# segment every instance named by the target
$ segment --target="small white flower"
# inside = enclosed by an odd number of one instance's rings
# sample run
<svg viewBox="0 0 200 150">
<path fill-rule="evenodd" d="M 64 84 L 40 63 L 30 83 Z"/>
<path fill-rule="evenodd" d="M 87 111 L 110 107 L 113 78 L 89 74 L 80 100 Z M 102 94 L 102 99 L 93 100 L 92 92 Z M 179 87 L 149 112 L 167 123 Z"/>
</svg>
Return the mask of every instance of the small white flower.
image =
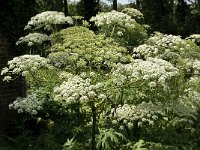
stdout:
<svg viewBox="0 0 200 150">
<path fill-rule="evenodd" d="M 118 30 L 117 34 L 119 37 L 123 36 L 123 32 L 119 31 Z"/>
<path fill-rule="evenodd" d="M 150 88 L 155 88 L 157 84 L 154 82 L 149 82 L 148 85 Z"/>
<path fill-rule="evenodd" d="M 89 91 L 88 94 L 89 97 L 95 97 L 96 95 L 97 94 L 93 91 Z"/>
<path fill-rule="evenodd" d="M 9 72 L 9 69 L 6 67 L 2 69 L 1 74 L 2 75 L 3 75 Z"/>
<path fill-rule="evenodd" d="M 8 82 L 12 80 L 12 77 L 8 76 L 5 76 L 3 79 L 3 81 L 7 81 Z"/>
<path fill-rule="evenodd" d="M 37 115 L 37 111 L 36 110 L 32 110 L 31 113 L 33 115 Z"/>
<path fill-rule="evenodd" d="M 86 102 L 90 99 L 86 96 L 82 96 L 80 99 L 80 101 L 84 102 L 85 101 Z"/>
<path fill-rule="evenodd" d="M 33 95 L 29 95 L 25 98 L 18 97 L 13 103 L 9 104 L 9 108 L 12 109 L 14 109 L 18 111 L 18 113 L 25 113 L 25 112 L 33 115 L 37 115 L 39 113 L 37 112 L 43 109 L 42 106 L 44 102 L 44 100 L 43 99 L 39 99 L 36 94 L 31 94 Z"/>
<path fill-rule="evenodd" d="M 19 113 L 23 113 L 24 112 L 23 109 L 18 109 L 17 113 L 18 112 Z"/>
<path fill-rule="evenodd" d="M 124 126 L 120 126 L 119 128 L 120 130 L 124 130 Z"/>
<path fill-rule="evenodd" d="M 98 97 L 98 99 L 102 99 L 103 100 L 107 99 L 106 95 L 104 94 L 100 94 Z"/>
</svg>

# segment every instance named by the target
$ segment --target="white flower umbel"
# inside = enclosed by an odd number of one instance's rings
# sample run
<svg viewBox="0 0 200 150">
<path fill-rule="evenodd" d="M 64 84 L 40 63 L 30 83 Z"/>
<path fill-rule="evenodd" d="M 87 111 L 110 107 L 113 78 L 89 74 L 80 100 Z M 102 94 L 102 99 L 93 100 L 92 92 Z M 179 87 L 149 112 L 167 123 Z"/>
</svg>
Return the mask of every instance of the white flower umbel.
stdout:
<svg viewBox="0 0 200 150">
<path fill-rule="evenodd" d="M 170 63 L 164 60 L 155 58 L 147 58 L 147 60 L 145 61 L 138 59 L 134 60 L 132 63 L 123 65 L 124 64 L 117 64 L 117 66 L 113 69 L 112 73 L 113 79 L 112 79 L 114 83 L 120 86 L 126 84 L 124 83 L 133 84 L 140 80 L 144 80 L 148 82 L 155 82 L 155 83 L 153 83 L 154 86 L 157 81 L 158 84 L 165 86 L 166 83 L 172 78 L 177 76 L 178 74 L 178 69 L 176 68 Z M 148 84 L 152 87 L 152 83 L 151 83 Z"/>
<path fill-rule="evenodd" d="M 188 40 L 183 39 L 179 36 L 170 35 L 164 34 L 157 32 L 156 31 L 155 35 L 154 35 L 147 40 L 147 42 L 148 44 L 158 48 L 159 50 L 159 54 L 160 54 L 159 58 L 163 58 L 167 60 L 171 60 L 177 61 L 177 58 L 182 57 L 189 57 L 192 55 L 189 53 L 194 52 L 199 52 L 199 47 L 194 43 Z M 187 56 L 188 55 L 190 56 Z"/>
<path fill-rule="evenodd" d="M 193 34 L 188 37 L 186 39 L 190 40 L 196 43 L 200 43 L 200 34 Z"/>
<path fill-rule="evenodd" d="M 115 110 L 114 107 L 111 111 L 110 117 L 111 117 L 113 121 L 111 121 L 115 124 L 121 125 L 121 124 L 130 128 L 133 127 L 133 123 L 137 121 L 139 126 L 146 124 L 151 125 L 155 124 L 154 123 L 158 118 L 158 114 L 161 115 L 164 113 L 156 106 L 151 102 L 148 103 L 144 102 L 143 102 L 137 106 L 133 105 L 125 104 L 123 106 L 119 105 Z"/>
<path fill-rule="evenodd" d="M 155 35 L 154 35 L 148 39 L 148 41 L 150 44 L 154 44 L 154 45 L 166 48 L 173 47 L 174 49 L 179 48 L 174 46 L 182 45 L 180 44 L 185 45 L 186 43 L 186 41 L 180 38 L 182 37 L 178 36 L 170 35 L 159 33 L 160 32 L 155 32 Z"/>
<path fill-rule="evenodd" d="M 95 23 L 98 27 L 102 27 L 106 25 L 111 26 L 116 25 L 114 24 L 119 24 L 130 28 L 134 28 L 135 27 L 134 22 L 135 24 L 135 20 L 130 18 L 132 17 L 124 13 L 115 11 L 113 9 L 113 11 L 105 13 L 104 12 L 100 13 L 94 17 L 91 18 L 91 21 L 94 21 Z"/>
<path fill-rule="evenodd" d="M 103 100 L 107 99 L 107 96 L 104 94 L 102 88 L 103 90 L 104 85 L 103 83 L 99 83 L 95 84 L 96 85 L 91 84 L 91 80 L 89 78 L 85 79 L 82 78 L 78 76 L 73 76 L 75 77 L 70 77 L 59 86 L 54 88 L 54 94 L 55 92 L 54 100 L 59 102 L 60 103 L 64 106 L 67 106 L 74 103 L 78 103 L 85 104 L 91 101 L 99 100 Z"/>
<path fill-rule="evenodd" d="M 200 92 L 194 90 L 188 89 L 187 94 L 188 94 L 187 98 L 192 102 L 193 108 L 196 108 L 197 111 L 200 107 Z"/>
<path fill-rule="evenodd" d="M 51 11 L 47 11 L 36 15 L 37 16 L 32 17 L 31 19 L 25 27 L 25 29 L 29 29 L 36 30 L 42 28 L 44 28 L 44 30 L 49 30 L 47 31 L 51 30 L 51 25 L 62 24 L 71 24 L 69 25 L 73 24 L 73 22 L 72 18 L 67 16 L 66 18 L 63 12 Z"/>
<path fill-rule="evenodd" d="M 51 66 L 49 64 L 49 59 L 43 58 L 45 57 L 41 57 L 38 55 L 21 55 L 23 56 L 16 57 L 9 61 L 8 62 L 8 67 L 3 68 L 1 72 L 1 75 L 6 75 L 8 74 L 10 76 L 5 76 L 4 80 L 6 80 L 7 81 L 12 79 L 11 77 L 13 73 L 13 75 L 17 75 L 22 74 L 22 76 L 25 76 L 29 71 L 34 72 L 38 70 L 36 69 L 43 68 L 50 68 Z"/>
<path fill-rule="evenodd" d="M 144 44 L 142 45 L 141 45 L 133 49 L 133 57 L 140 58 L 154 57 L 158 55 L 158 48 L 150 45 Z"/>
<path fill-rule="evenodd" d="M 19 113 L 28 113 L 32 115 L 37 115 L 38 113 L 38 111 L 42 111 L 43 109 L 43 107 L 44 99 L 40 99 L 36 94 L 33 94 L 29 95 L 25 98 L 18 97 L 13 103 L 9 104 L 9 108 L 12 109 L 18 110 L 16 111 Z"/>
<path fill-rule="evenodd" d="M 200 61 L 196 59 L 195 60 L 191 59 L 183 59 L 182 62 L 182 66 L 186 72 L 187 73 L 189 73 L 191 75 L 199 75 L 200 71 Z"/>
<path fill-rule="evenodd" d="M 198 75 L 195 75 L 191 76 L 186 84 L 186 89 L 184 90 L 185 94 L 186 95 L 182 96 L 182 100 L 183 98 L 187 103 L 188 104 L 195 110 L 199 110 L 200 106 L 200 85 L 199 87 L 200 83 L 200 76 Z"/>
<path fill-rule="evenodd" d="M 94 66 L 98 68 L 101 66 L 108 66 L 110 67 L 113 63 L 122 62 L 130 62 L 133 58 L 129 55 L 126 54 L 128 53 L 127 49 L 121 46 L 117 43 L 111 38 L 107 38 L 103 35 L 99 34 L 100 35 L 97 35 L 92 31 L 84 27 L 76 26 L 74 27 L 70 27 L 66 29 L 60 31 L 56 36 L 52 36 L 52 39 L 59 39 L 54 37 L 60 36 L 59 37 L 64 40 L 63 41 L 59 40 L 56 43 L 53 47 L 54 51 L 49 55 L 49 59 L 50 58 L 52 63 L 56 65 L 58 67 L 64 67 L 73 69 L 77 68 L 82 69 L 88 67 Z"/>
<path fill-rule="evenodd" d="M 122 12 L 134 18 L 135 19 L 143 19 L 143 15 L 139 10 L 132 8 L 126 8 L 122 10 Z"/>
<path fill-rule="evenodd" d="M 24 37 L 20 37 L 20 38 L 16 43 L 16 45 L 23 43 L 27 43 L 29 47 L 30 46 L 37 44 L 41 45 L 43 42 L 48 41 L 50 40 L 48 36 L 46 34 L 36 33 L 30 33 Z"/>
<path fill-rule="evenodd" d="M 104 12 L 98 14 L 94 17 L 92 17 L 90 21 L 93 21 L 95 24 L 99 29 L 100 33 L 102 33 L 109 37 L 111 37 L 123 44 L 134 45 L 140 41 L 140 42 L 144 40 L 147 37 L 146 30 L 143 26 L 138 23 L 130 16 L 124 13 L 115 11 L 113 10 L 114 11 L 104 13 Z"/>
</svg>

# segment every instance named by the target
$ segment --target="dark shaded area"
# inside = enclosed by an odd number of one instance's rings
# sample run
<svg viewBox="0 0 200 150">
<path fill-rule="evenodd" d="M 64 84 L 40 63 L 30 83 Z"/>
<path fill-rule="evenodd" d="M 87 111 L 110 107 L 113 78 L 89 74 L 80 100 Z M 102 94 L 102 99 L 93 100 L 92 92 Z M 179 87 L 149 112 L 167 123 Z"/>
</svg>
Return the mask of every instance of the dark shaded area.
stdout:
<svg viewBox="0 0 200 150">
<path fill-rule="evenodd" d="M 8 105 L 14 100 L 18 97 L 21 96 L 21 97 L 25 96 L 25 90 L 23 84 L 24 86 L 25 82 L 24 79 L 20 77 L 13 81 L 9 82 L 3 82 L 3 76 L 0 76 L 0 126 L 1 130 L 7 129 L 15 123 L 17 117 L 16 116 L 16 112 L 14 111 L 9 110 L 9 109 Z M 17 55 L 17 54 L 12 51 L 11 52 L 10 41 L 8 35 L 4 34 L 0 34 L 0 70 L 4 67 L 6 66 L 8 60 L 12 59 L 13 57 Z"/>
<path fill-rule="evenodd" d="M 136 3 L 129 4 L 132 6 L 140 10 L 144 15 L 144 22 L 149 25 L 150 25 L 151 29 L 151 32 L 155 31 L 159 31 L 167 34 L 171 34 L 180 35 L 184 37 L 188 36 L 195 33 L 200 33 L 200 28 L 199 24 L 200 18 L 200 1 L 176 0 L 178 1 L 172 0 L 167 0 L 169 1 L 163 0 L 136 0 Z"/>
<path fill-rule="evenodd" d="M 100 9 L 99 2 L 99 0 L 82 0 L 77 4 L 77 8 L 78 14 L 84 16 L 84 17 L 88 22 L 91 17 L 96 15 Z"/>
<path fill-rule="evenodd" d="M 23 54 L 25 50 L 24 49 L 20 49 L 14 45 L 19 38 L 20 37 L 25 35 L 24 27 L 30 19 L 30 17 L 31 17 L 37 13 L 34 9 L 35 1 L 33 0 L 19 0 L 21 1 L 15 0 L 8 1 L 6 0 L 0 0 L 0 70 L 4 67 L 6 67 L 7 61 L 11 59 L 16 56 Z M 20 78 L 14 81 L 8 82 L 2 82 L 3 76 L 0 76 L 0 124 L 1 130 L 3 130 L 9 128 L 16 121 L 17 115 L 15 111 L 10 111 L 8 105 L 19 96 L 25 96 L 25 91 L 24 86 L 25 82 L 24 79 Z"/>
<path fill-rule="evenodd" d="M 0 33 L 6 33 L 9 38 L 9 40 L 13 54 L 19 54 L 23 53 L 23 50 L 19 50 L 15 45 L 15 43 L 19 38 L 20 37 L 25 35 L 24 27 L 30 19 L 32 16 L 36 14 L 36 10 L 34 10 L 35 6 L 35 0 L 13 0 L 9 1 L 5 0 L 0 0 Z"/>
<path fill-rule="evenodd" d="M 117 11 L 117 0 L 113 0 L 113 9 Z"/>
</svg>

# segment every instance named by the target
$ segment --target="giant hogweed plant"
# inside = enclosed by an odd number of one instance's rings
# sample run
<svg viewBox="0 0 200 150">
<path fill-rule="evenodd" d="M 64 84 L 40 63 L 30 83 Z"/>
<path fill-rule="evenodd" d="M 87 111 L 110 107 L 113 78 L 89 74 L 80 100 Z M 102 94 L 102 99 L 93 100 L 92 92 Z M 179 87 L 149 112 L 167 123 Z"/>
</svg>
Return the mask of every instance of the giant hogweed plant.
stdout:
<svg viewBox="0 0 200 150">
<path fill-rule="evenodd" d="M 37 30 L 41 30 L 41 29 L 53 32 L 56 32 L 57 30 L 57 26 L 55 25 L 62 24 L 67 24 L 72 25 L 73 23 L 73 22 L 72 18 L 68 16 L 66 17 L 63 12 L 51 11 L 46 11 L 41 13 L 31 18 L 31 19 L 25 27 L 24 29 L 27 30 L 33 30 L 33 31 Z"/>
<path fill-rule="evenodd" d="M 22 46 L 24 45 L 29 47 L 30 49 L 26 51 L 30 53 L 28 54 L 38 54 L 38 53 L 42 56 L 46 56 L 48 53 L 47 48 L 48 50 L 50 40 L 49 36 L 45 34 L 34 32 L 36 33 L 30 33 L 24 37 L 21 37 L 16 43 L 16 45 L 22 45 Z"/>
<path fill-rule="evenodd" d="M 102 12 L 91 18 L 90 21 L 93 21 L 98 28 L 100 33 L 102 33 L 109 37 L 111 37 L 117 41 L 118 42 L 127 47 L 134 46 L 136 46 L 142 43 L 147 37 L 147 31 L 144 25 L 139 24 L 134 18 L 138 18 L 142 17 L 140 12 L 130 8 L 128 9 L 126 9 L 122 12 L 113 11 L 105 13 L 106 12 Z"/>
<path fill-rule="evenodd" d="M 36 15 L 35 17 L 34 15 L 25 27 L 24 30 L 29 30 L 32 32 L 27 35 L 23 37 L 20 38 L 16 43 L 16 45 L 23 44 L 27 46 L 29 46 L 29 54 L 36 54 L 40 53 L 40 55 L 45 57 L 48 55 L 49 51 L 46 50 L 49 48 L 50 41 L 49 34 L 54 33 L 58 31 L 60 25 L 69 25 L 67 26 L 73 25 L 73 20 L 72 18 L 68 16 L 66 17 L 63 12 L 51 11 L 47 11 Z M 39 33 L 42 32 L 44 33 Z"/>
<path fill-rule="evenodd" d="M 98 71 L 106 70 L 110 70 L 115 63 L 119 62 L 124 63 L 128 63 L 132 61 L 132 57 L 129 55 L 127 50 L 118 43 L 111 38 L 106 37 L 101 34 L 97 35 L 92 31 L 84 27 L 75 27 L 64 29 L 57 33 L 51 36 L 53 43 L 54 43 L 51 48 L 52 53 L 48 56 L 53 64 L 58 67 L 68 70 L 73 70 L 76 72 L 80 72 L 85 70 Z"/>
<path fill-rule="evenodd" d="M 131 52 L 121 45 L 126 45 L 134 46 L 133 42 L 141 40 L 141 36 L 134 36 L 134 40 L 131 39 L 133 34 L 137 32 L 142 35 L 146 34 L 145 29 L 128 15 L 123 13 L 113 12 L 99 14 L 91 19 L 100 27 L 100 32 L 97 36 L 93 31 L 81 26 L 76 26 L 67 28 L 60 31 L 53 30 L 50 36 L 38 36 L 40 33 L 22 38 L 16 43 L 19 44 L 25 42 L 29 45 L 40 44 L 48 39 L 51 44 L 47 50 L 49 52 L 42 56 L 28 54 L 17 57 L 8 62 L 8 66 L 1 71 L 5 81 L 13 80 L 19 76 L 24 76 L 29 85 L 26 98 L 18 98 L 8 106 L 12 109 L 14 109 L 19 113 L 25 113 L 36 119 L 38 123 L 43 122 L 47 123 L 48 134 L 55 138 L 57 137 L 59 144 L 63 144 L 63 149 L 91 149 L 106 150 L 117 149 L 122 150 L 139 149 L 143 150 L 150 149 L 161 149 L 194 148 L 198 147 L 198 138 L 193 137 L 194 141 L 189 142 L 190 138 L 199 132 L 194 126 L 198 124 L 200 91 L 199 84 L 200 58 L 187 54 L 192 53 L 199 54 L 199 47 L 193 41 L 181 39 L 181 37 L 169 35 L 165 35 L 158 33 L 148 39 L 145 43 L 134 48 Z M 50 25 L 56 23 L 56 15 L 52 12 L 55 15 L 50 15 L 49 19 L 43 18 L 45 13 L 39 14 L 31 19 L 26 28 L 38 29 L 42 28 L 51 30 Z M 65 18 L 61 17 L 60 23 L 66 22 Z M 115 36 L 121 35 L 120 41 L 116 40 Z M 115 20 L 117 15 L 119 13 L 118 20 Z M 131 31 L 130 35 L 126 30 Z"/>
</svg>

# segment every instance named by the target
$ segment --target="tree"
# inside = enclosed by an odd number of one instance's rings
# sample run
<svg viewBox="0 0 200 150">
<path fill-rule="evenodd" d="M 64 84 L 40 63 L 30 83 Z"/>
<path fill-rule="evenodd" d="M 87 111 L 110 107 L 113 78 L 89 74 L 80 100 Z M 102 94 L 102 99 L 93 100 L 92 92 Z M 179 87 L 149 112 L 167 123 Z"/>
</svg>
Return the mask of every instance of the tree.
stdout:
<svg viewBox="0 0 200 150">
<path fill-rule="evenodd" d="M 36 6 L 38 13 L 45 11 L 47 11 L 52 10 L 62 12 L 63 10 L 66 16 L 67 16 L 69 12 L 68 11 L 68 1 L 66 0 L 35 0 L 35 1 L 37 5 L 37 8 Z"/>
<path fill-rule="evenodd" d="M 84 17 L 88 22 L 91 17 L 96 15 L 99 9 L 99 0 L 81 0 L 77 5 L 77 10 L 78 10 L 80 15 L 84 16 Z"/>
<path fill-rule="evenodd" d="M 112 9 L 112 7 L 107 4 L 107 3 L 100 1 L 99 5 L 100 3 L 100 11 L 105 12 L 111 11 Z"/>
<path fill-rule="evenodd" d="M 30 18 L 32 16 L 36 14 L 36 8 L 35 10 L 36 2 L 33 0 L 28 0 L 30 1 L 22 0 L 20 1 L 16 0 L 8 1 L 0 0 L 0 31 L 1 33 L 5 33 L 9 36 L 9 40 L 11 43 L 13 51 L 17 52 L 18 53 L 22 53 L 23 50 L 22 49 L 18 49 L 15 47 L 15 43 L 17 39 L 25 34 L 23 31 L 24 26 L 26 23 Z"/>
<path fill-rule="evenodd" d="M 135 5 L 144 15 L 144 19 L 145 23 L 151 26 L 152 31 L 157 30 L 155 31 L 160 31 L 166 33 L 174 33 L 174 28 L 173 23 L 170 19 L 172 12 L 172 8 L 171 1 L 161 0 L 137 0 Z M 162 27 L 164 26 L 165 28 Z"/>
<path fill-rule="evenodd" d="M 184 22 L 186 18 L 187 13 L 186 15 L 186 13 L 187 5 L 185 1 L 183 0 L 178 0 L 177 3 L 178 3 L 176 7 L 176 13 L 177 21 L 180 22 Z"/>
<path fill-rule="evenodd" d="M 68 9 L 68 1 L 66 0 L 62 1 L 64 2 L 64 12 L 66 16 L 69 14 Z"/>
<path fill-rule="evenodd" d="M 113 9 L 117 11 L 117 0 L 113 0 Z"/>
</svg>

